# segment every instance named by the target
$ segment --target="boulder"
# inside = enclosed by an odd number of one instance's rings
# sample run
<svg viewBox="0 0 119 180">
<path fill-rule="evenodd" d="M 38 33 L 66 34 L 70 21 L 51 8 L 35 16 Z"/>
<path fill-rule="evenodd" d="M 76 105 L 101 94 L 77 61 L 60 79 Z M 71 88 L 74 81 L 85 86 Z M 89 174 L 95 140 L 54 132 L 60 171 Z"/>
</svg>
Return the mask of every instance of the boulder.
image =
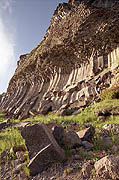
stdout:
<svg viewBox="0 0 119 180">
<path fill-rule="evenodd" d="M 62 149 L 57 145 L 58 146 L 54 146 L 54 144 L 50 144 L 37 153 L 35 157 L 31 159 L 29 165 L 28 163 L 28 167 L 30 170 L 30 175 L 33 176 L 38 175 L 36 174 L 40 173 L 45 170 L 53 163 L 59 161 L 63 161 L 64 159 L 64 153 Z"/>
<path fill-rule="evenodd" d="M 119 156 L 111 155 L 112 156 L 107 156 L 97 161 L 94 165 L 96 172 L 97 176 L 101 178 L 114 180 L 118 180 L 119 178 Z"/>
<path fill-rule="evenodd" d="M 56 140 L 56 141 L 60 143 L 62 140 L 65 134 L 64 128 L 61 126 L 57 126 L 57 125 L 52 128 L 52 133 Z"/>
<path fill-rule="evenodd" d="M 52 134 L 48 128 L 44 123 L 39 123 L 35 124 L 29 124 L 24 127 L 21 132 L 22 137 L 26 140 L 25 141 L 29 154 L 30 159 L 31 159 L 37 155 L 41 150 L 47 146 L 47 145 L 52 144 L 54 148 L 59 149 L 60 149 L 61 154 L 62 158 L 63 157 L 62 159 L 64 159 L 64 153 L 62 149 L 61 150 L 60 148 Z"/>
<path fill-rule="evenodd" d="M 95 131 L 95 128 L 92 126 L 90 127 L 77 132 L 77 134 L 79 137 L 79 139 L 80 137 L 82 141 L 90 141 L 94 135 Z"/>
<path fill-rule="evenodd" d="M 78 135 L 73 131 L 68 131 L 70 132 L 65 133 L 63 137 L 62 142 L 65 147 L 72 148 L 78 147 L 83 144 L 82 143 L 82 142 Z"/>
<path fill-rule="evenodd" d="M 88 142 L 89 141 L 82 141 L 82 145 L 83 145 L 85 149 L 90 150 L 95 146 L 93 144 Z"/>
</svg>

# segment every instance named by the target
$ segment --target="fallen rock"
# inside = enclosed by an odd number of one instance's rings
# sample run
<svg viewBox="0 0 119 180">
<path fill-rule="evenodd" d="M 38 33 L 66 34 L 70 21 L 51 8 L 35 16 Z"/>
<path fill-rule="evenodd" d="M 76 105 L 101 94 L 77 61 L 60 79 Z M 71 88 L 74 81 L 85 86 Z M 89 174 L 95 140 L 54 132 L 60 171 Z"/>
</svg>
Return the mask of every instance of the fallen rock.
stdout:
<svg viewBox="0 0 119 180">
<path fill-rule="evenodd" d="M 37 153 L 37 155 L 33 158 L 31 160 L 28 166 L 28 167 L 30 170 L 30 174 L 31 176 L 35 176 L 36 174 L 40 173 L 46 169 L 51 165 L 51 163 L 58 161 L 62 161 L 66 158 L 64 158 L 64 153 L 61 148 L 57 145 L 57 146 L 53 144 L 50 144 Z"/>
<path fill-rule="evenodd" d="M 92 126 L 90 127 L 77 132 L 77 134 L 79 137 L 79 139 L 80 137 L 82 141 L 91 141 L 92 137 L 93 137 L 95 132 L 95 128 Z"/>
<path fill-rule="evenodd" d="M 88 142 L 89 141 L 82 141 L 82 144 L 86 150 L 90 150 L 95 146 L 93 144 Z"/>
<path fill-rule="evenodd" d="M 60 149 L 60 148 L 52 134 L 48 128 L 44 123 L 39 123 L 35 124 L 31 124 L 31 125 L 29 124 L 24 127 L 21 132 L 22 137 L 26 140 L 25 141 L 29 154 L 30 159 L 31 159 L 37 155 L 41 150 L 47 146 L 47 145 L 52 144 L 54 148 L 59 149 L 59 154 L 60 152 L 63 160 L 64 158 L 64 153 L 62 149 Z"/>
<path fill-rule="evenodd" d="M 60 143 L 62 140 L 65 134 L 64 128 L 61 126 L 54 126 L 52 129 L 52 133 L 57 142 Z"/>
<path fill-rule="evenodd" d="M 75 148 L 80 146 L 81 144 L 82 146 L 82 142 L 78 135 L 73 131 L 68 131 L 70 132 L 65 133 L 62 140 L 63 145 L 69 148 Z"/>
<path fill-rule="evenodd" d="M 119 178 L 119 156 L 115 156 L 113 155 L 111 156 L 107 156 L 101 159 L 94 164 L 95 170 L 96 170 L 96 174 L 101 178 L 114 180 L 118 180 Z"/>
</svg>

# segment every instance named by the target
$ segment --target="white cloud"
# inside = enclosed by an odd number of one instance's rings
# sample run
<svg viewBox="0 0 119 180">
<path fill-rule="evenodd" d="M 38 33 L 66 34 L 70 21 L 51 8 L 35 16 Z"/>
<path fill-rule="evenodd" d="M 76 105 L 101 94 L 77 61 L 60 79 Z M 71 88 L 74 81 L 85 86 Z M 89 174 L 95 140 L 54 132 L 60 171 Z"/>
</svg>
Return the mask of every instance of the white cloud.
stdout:
<svg viewBox="0 0 119 180">
<path fill-rule="evenodd" d="M 0 0 L 0 93 L 1 93 L 6 90 L 7 86 L 8 86 L 8 82 L 13 72 L 14 62 L 15 62 L 14 49 L 14 32 L 9 32 L 9 28 L 8 25 L 5 24 L 2 15 L 2 11 L 5 11 L 9 9 L 9 15 L 11 12 L 11 7 L 12 0 Z"/>
<path fill-rule="evenodd" d="M 10 14 L 12 11 L 12 6 L 13 0 L 0 0 L 0 11 L 8 9 L 6 10 L 9 10 Z"/>
</svg>

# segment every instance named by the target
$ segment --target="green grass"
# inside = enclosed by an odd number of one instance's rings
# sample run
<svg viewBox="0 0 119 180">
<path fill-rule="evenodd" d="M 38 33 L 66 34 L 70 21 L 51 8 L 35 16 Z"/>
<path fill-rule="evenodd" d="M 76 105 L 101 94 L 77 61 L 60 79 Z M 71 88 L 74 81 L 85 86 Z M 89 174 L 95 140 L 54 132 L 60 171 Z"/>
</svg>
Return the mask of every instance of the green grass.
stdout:
<svg viewBox="0 0 119 180">
<path fill-rule="evenodd" d="M 18 145 L 25 144 L 25 142 L 20 133 L 17 129 L 12 128 L 8 128 L 4 130 L 0 133 L 0 155 L 2 151 L 3 152 L 4 150 L 11 149 L 14 145 Z"/>
<path fill-rule="evenodd" d="M 119 99 L 107 99 L 109 100 L 105 100 L 100 102 L 96 104 L 92 107 L 95 113 L 96 112 L 107 110 L 110 110 L 119 111 Z"/>
<path fill-rule="evenodd" d="M 89 107 L 87 108 L 79 114 L 78 115 L 64 116 L 57 116 L 57 115 L 52 113 L 46 116 L 42 116 L 42 115 L 37 116 L 25 119 L 24 122 L 27 121 L 29 121 L 33 123 L 42 122 L 46 123 L 46 124 L 52 121 L 56 121 L 57 124 L 62 124 L 62 122 L 64 126 L 65 126 L 72 122 L 75 123 L 79 123 L 80 125 L 89 124 L 87 123 L 92 123 L 97 120 L 97 118 L 91 110 L 91 108 Z"/>
</svg>

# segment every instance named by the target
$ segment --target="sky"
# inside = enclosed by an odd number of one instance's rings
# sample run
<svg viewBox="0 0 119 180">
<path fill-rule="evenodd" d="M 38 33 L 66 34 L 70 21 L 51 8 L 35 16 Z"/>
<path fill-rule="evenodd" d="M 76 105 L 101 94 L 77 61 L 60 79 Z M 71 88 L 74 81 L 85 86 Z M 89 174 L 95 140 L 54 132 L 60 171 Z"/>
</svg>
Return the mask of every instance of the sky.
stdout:
<svg viewBox="0 0 119 180">
<path fill-rule="evenodd" d="M 19 57 L 19 56 L 29 52 L 37 45 L 38 45 L 43 38 L 47 29 L 50 24 L 50 20 L 58 4 L 63 2 L 67 2 L 67 0 L 0 0 L 0 94 L 7 91 L 8 83 L 15 71 Z"/>
</svg>

